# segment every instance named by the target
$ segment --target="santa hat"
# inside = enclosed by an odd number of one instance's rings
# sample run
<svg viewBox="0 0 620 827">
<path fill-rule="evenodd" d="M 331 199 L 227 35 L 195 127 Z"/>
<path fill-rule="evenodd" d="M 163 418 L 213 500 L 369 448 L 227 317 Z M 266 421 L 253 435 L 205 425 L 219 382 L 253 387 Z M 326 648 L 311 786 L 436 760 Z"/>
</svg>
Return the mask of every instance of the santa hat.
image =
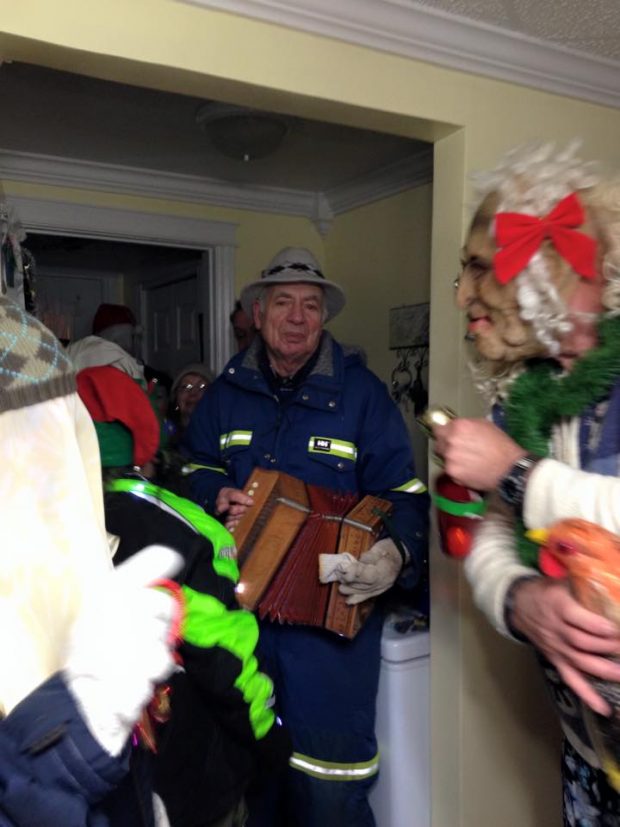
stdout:
<svg viewBox="0 0 620 827">
<path fill-rule="evenodd" d="M 94 421 L 100 447 L 102 467 L 121 467 L 132 465 L 141 466 L 154 458 L 160 444 L 160 426 L 148 397 L 137 383 L 126 374 L 115 368 L 107 366 L 86 368 L 77 374 L 78 393 Z"/>
<path fill-rule="evenodd" d="M 125 305 L 117 304 L 101 303 L 95 314 L 93 321 L 92 334 L 97 335 L 102 331 L 114 325 L 125 324 L 136 326 L 136 319 L 131 309 Z"/>
</svg>

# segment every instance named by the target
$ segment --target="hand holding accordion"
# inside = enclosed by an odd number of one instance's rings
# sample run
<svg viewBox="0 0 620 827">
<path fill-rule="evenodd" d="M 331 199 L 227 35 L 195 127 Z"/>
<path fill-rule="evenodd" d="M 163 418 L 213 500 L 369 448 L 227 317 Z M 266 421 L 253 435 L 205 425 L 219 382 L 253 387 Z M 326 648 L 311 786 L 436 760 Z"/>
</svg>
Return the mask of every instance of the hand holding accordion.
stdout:
<svg viewBox="0 0 620 827">
<path fill-rule="evenodd" d="M 234 529 L 241 575 L 237 590 L 238 602 L 245 608 L 257 611 L 260 617 L 285 623 L 312 625 L 325 628 L 348 638 L 353 638 L 372 609 L 372 599 L 357 605 L 347 605 L 346 597 L 339 592 L 339 583 L 321 583 L 318 578 L 320 553 L 342 554 L 348 553 L 357 559 L 374 544 L 381 529 L 383 517 L 391 511 L 391 502 L 368 495 L 359 501 L 356 495 L 336 492 L 310 485 L 281 472 L 255 469 L 243 489 L 254 501 Z"/>
<path fill-rule="evenodd" d="M 378 541 L 358 559 L 347 552 L 338 554 L 319 554 L 319 577 L 322 583 L 340 582 L 339 592 L 346 596 L 346 603 L 350 606 L 380 595 L 395 583 L 403 567 L 404 560 L 393 540 L 388 537 Z"/>
</svg>

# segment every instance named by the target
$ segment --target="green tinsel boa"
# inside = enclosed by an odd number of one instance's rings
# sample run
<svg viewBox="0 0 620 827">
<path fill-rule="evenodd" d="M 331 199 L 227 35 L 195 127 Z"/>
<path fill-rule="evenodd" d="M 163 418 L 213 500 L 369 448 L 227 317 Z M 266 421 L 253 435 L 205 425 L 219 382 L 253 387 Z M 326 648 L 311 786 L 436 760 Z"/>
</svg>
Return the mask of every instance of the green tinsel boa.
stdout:
<svg viewBox="0 0 620 827">
<path fill-rule="evenodd" d="M 569 374 L 560 374 L 558 364 L 549 360 L 533 364 L 515 380 L 511 387 L 505 406 L 507 432 L 517 443 L 531 453 L 544 457 L 549 455 L 552 427 L 562 419 L 579 416 L 591 405 L 604 400 L 620 377 L 620 318 L 605 318 L 598 324 L 598 346 L 578 359 Z M 524 524 L 519 520 L 516 530 L 517 543 L 520 556 L 525 564 L 536 567 L 538 560 L 538 546 L 526 538 Z"/>
</svg>

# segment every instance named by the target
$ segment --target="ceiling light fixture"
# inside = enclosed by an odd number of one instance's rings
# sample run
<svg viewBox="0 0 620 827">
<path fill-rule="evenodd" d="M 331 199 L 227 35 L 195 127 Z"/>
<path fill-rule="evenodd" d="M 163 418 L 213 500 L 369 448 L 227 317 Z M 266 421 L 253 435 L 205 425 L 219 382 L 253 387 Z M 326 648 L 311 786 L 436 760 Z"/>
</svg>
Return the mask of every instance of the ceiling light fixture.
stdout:
<svg viewBox="0 0 620 827">
<path fill-rule="evenodd" d="M 230 158 L 247 162 L 266 157 L 274 153 L 281 145 L 290 130 L 290 119 L 280 115 L 218 102 L 208 102 L 200 107 L 196 114 L 196 122 L 207 135 L 212 145 L 223 155 Z"/>
</svg>

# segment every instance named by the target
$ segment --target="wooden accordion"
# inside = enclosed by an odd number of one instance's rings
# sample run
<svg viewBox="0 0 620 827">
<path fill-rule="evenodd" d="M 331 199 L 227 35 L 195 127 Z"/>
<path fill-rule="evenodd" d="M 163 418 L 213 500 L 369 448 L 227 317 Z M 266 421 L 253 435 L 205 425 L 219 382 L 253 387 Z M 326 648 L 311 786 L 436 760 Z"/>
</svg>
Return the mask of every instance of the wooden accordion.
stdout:
<svg viewBox="0 0 620 827">
<path fill-rule="evenodd" d="M 381 529 L 383 517 L 389 515 L 392 505 L 390 501 L 367 495 L 360 500 L 353 494 L 345 494 L 310 485 L 282 472 L 255 469 L 243 489 L 254 499 L 254 505 L 246 511 L 233 531 L 237 547 L 240 572 L 237 597 L 241 606 L 258 613 L 261 618 L 284 623 L 310 625 L 325 628 L 347 638 L 353 638 L 372 609 L 372 600 L 350 607 L 338 590 L 338 583 L 322 584 L 318 578 L 318 554 L 323 553 L 337 553 L 348 552 L 358 557 L 373 545 Z"/>
</svg>

